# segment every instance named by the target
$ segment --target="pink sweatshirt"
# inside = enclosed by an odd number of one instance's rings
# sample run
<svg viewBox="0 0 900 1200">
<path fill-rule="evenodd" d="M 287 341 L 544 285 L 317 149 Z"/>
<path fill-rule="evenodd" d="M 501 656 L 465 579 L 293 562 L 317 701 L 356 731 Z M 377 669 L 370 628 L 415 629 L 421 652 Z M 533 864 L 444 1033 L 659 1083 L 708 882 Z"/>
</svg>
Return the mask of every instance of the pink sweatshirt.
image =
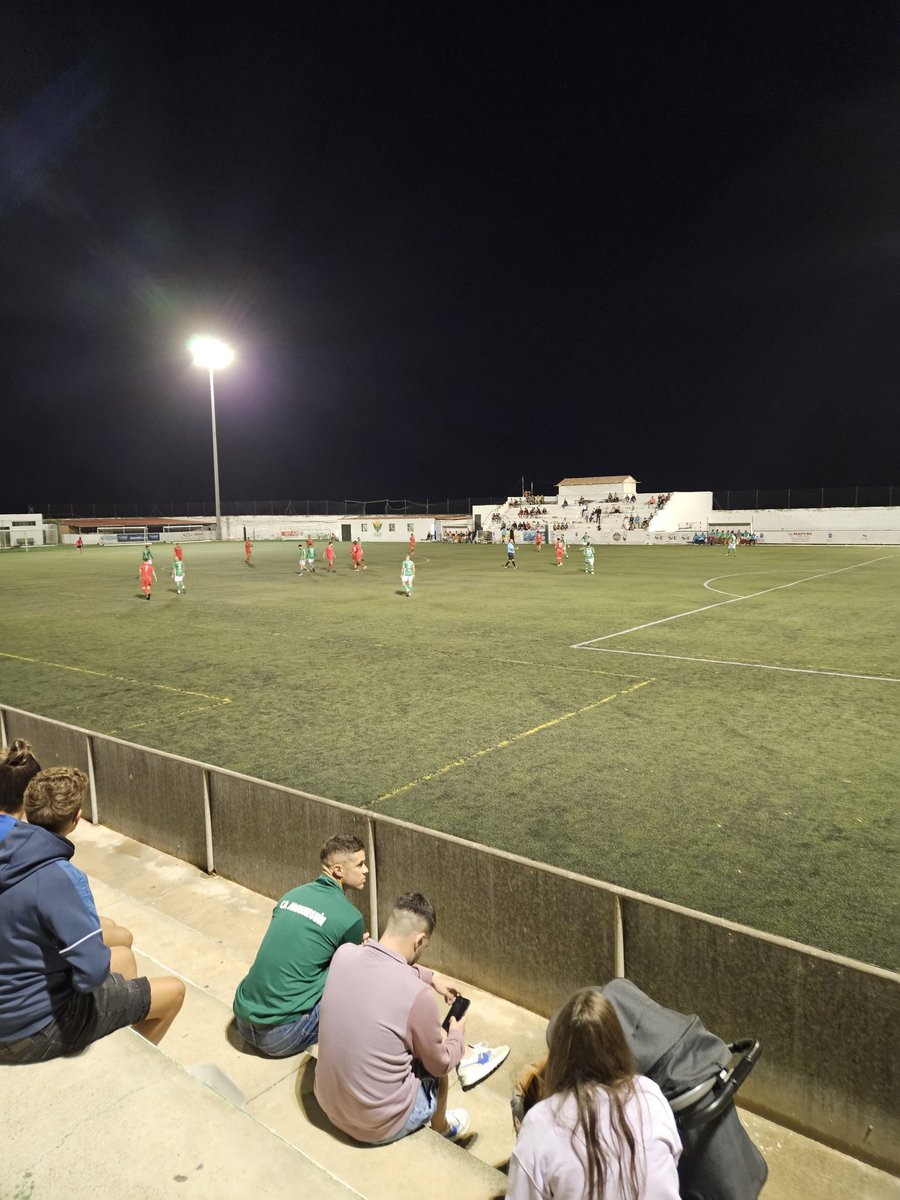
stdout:
<svg viewBox="0 0 900 1200">
<path fill-rule="evenodd" d="M 465 1050 L 464 1036 L 456 1029 L 444 1038 L 436 996 L 430 985 L 433 971 L 408 964 L 401 955 L 372 940 L 363 945 L 344 944 L 334 953 L 321 1004 L 315 1090 L 317 1100 L 333 1124 L 357 1140 L 370 1143 L 383 1141 L 401 1130 L 412 1111 L 420 1084 L 414 1070 L 414 1059 L 430 1075 L 441 1078 L 460 1062 Z"/>
</svg>

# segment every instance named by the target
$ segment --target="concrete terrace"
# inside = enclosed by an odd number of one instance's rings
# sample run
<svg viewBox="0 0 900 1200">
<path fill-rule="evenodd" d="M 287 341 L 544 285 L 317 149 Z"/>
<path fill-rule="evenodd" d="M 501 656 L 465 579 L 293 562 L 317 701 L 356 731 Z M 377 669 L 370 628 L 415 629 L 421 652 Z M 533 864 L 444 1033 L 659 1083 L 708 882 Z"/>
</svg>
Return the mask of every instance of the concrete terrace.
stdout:
<svg viewBox="0 0 900 1200">
<path fill-rule="evenodd" d="M 454 1073 L 450 1104 L 469 1107 L 473 1132 L 464 1146 L 451 1145 L 427 1129 L 388 1148 L 361 1147 L 331 1128 L 312 1095 L 316 1059 L 308 1053 L 284 1060 L 267 1060 L 247 1051 L 231 1025 L 231 1000 L 269 920 L 273 901 L 101 827 L 82 822 L 75 833 L 76 862 L 90 877 L 99 911 L 132 929 L 139 968 L 148 974 L 176 974 L 188 984 L 184 1009 L 159 1050 L 126 1029 L 75 1058 L 3 1071 L 3 1167 L 0 1200 L 81 1200 L 97 1193 L 145 1198 L 198 1196 L 224 1200 L 249 1196 L 332 1200 L 354 1196 L 374 1200 L 427 1196 L 457 1200 L 490 1200 L 504 1194 L 504 1169 L 514 1142 L 508 1101 L 516 1074 L 544 1049 L 544 1019 L 464 983 L 472 1002 L 468 1031 L 470 1038 L 511 1045 L 510 1058 L 493 1076 L 463 1096 Z M 900 1180 L 746 1112 L 741 1117 L 770 1165 L 764 1200 L 900 1200 Z"/>
</svg>

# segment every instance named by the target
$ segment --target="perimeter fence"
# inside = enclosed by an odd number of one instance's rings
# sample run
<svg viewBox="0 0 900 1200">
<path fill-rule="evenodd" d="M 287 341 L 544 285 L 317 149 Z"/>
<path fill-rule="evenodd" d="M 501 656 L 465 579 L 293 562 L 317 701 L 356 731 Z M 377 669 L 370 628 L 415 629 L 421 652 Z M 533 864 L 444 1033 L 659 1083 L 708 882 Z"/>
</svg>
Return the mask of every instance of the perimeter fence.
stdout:
<svg viewBox="0 0 900 1200">
<path fill-rule="evenodd" d="M 900 486 L 885 485 L 876 487 L 868 486 L 853 486 L 826 488 L 736 489 L 713 492 L 713 509 L 723 511 L 752 510 L 777 510 L 803 508 L 870 507 L 894 506 L 900 504 Z"/>
<path fill-rule="evenodd" d="M 389 516 L 442 515 L 450 513 L 469 513 L 475 505 L 503 506 L 509 496 L 470 496 L 430 496 L 423 499 L 241 499 L 221 502 L 222 516 Z M 734 489 L 713 491 L 713 509 L 721 511 L 773 509 L 900 506 L 900 485 L 764 489 Z M 35 507 L 49 519 L 84 518 L 141 518 L 209 517 L 216 511 L 213 499 L 157 501 L 52 501 Z M 544 495 L 554 495 L 554 488 L 547 488 Z"/>
<path fill-rule="evenodd" d="M 221 502 L 222 516 L 377 516 L 442 515 L 450 513 L 469 513 L 474 505 L 503 505 L 508 497 L 490 497 L 468 496 L 427 498 L 423 500 L 403 499 L 372 499 L 238 500 Z M 69 518 L 141 518 L 208 517 L 215 513 L 214 501 L 208 500 L 183 500 L 161 503 L 155 500 L 140 502 L 48 502 L 37 508 L 46 518 L 62 520 Z"/>
</svg>

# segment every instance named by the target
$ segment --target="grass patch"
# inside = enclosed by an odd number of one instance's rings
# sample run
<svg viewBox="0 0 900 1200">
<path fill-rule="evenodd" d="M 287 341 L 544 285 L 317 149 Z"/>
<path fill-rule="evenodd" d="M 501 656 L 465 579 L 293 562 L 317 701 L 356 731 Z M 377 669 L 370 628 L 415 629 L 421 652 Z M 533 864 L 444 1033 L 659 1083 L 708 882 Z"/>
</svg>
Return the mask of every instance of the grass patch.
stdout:
<svg viewBox="0 0 900 1200">
<path fill-rule="evenodd" d="M 728 559 L 721 551 L 689 547 L 620 547 L 598 551 L 596 577 L 584 576 L 576 548 L 559 571 L 546 549 L 520 548 L 518 571 L 506 570 L 503 548 L 419 544 L 414 598 L 398 594 L 402 545 L 370 544 L 365 575 L 351 572 L 347 545 L 339 547 L 336 575 L 296 576 L 294 544 L 259 543 L 247 569 L 241 545 L 186 545 L 187 595 L 178 597 L 168 577 L 169 550 L 155 555 L 159 581 L 150 604 L 140 598 L 135 547 L 0 554 L 4 603 L 0 631 L 0 696 L 10 705 L 383 812 L 613 882 L 882 966 L 896 966 L 894 866 L 899 683 L 849 676 L 900 676 L 896 629 L 900 555 L 888 548 L 761 547 Z M 641 626 L 581 651 L 571 645 Z M 792 668 L 776 672 L 727 662 Z"/>
</svg>

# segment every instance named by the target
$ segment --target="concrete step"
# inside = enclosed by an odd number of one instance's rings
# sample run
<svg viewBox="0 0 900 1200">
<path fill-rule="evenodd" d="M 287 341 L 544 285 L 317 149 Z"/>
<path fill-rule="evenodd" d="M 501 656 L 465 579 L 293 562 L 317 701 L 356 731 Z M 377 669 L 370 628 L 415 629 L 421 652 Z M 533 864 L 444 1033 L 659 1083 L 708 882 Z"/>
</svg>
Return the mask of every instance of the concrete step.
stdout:
<svg viewBox="0 0 900 1200">
<path fill-rule="evenodd" d="M 185 1073 L 184 1069 L 129 1029 L 94 1044 L 81 1055 L 28 1066 L 3 1068 L 4 1112 L 2 1197 L 35 1200 L 96 1200 L 97 1194 L 164 1200 L 194 1196 L 201 1200 L 245 1200 L 249 1196 L 264 1196 L 272 1200 L 347 1200 L 361 1195 L 248 1114 Z"/>
</svg>

